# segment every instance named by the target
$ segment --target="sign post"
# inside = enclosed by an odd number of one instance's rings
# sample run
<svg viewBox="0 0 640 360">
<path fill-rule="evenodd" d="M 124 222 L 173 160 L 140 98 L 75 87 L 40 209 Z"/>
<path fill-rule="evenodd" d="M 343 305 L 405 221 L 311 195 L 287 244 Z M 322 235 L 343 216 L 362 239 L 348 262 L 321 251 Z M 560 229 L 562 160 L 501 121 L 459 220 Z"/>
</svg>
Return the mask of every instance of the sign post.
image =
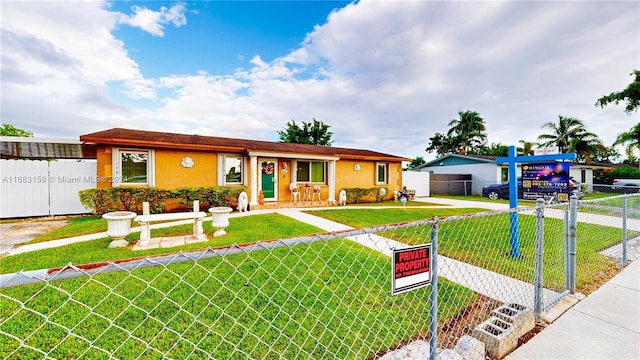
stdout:
<svg viewBox="0 0 640 360">
<path fill-rule="evenodd" d="M 545 162 L 561 160 L 572 160 L 576 159 L 576 153 L 560 154 L 554 154 L 534 156 L 516 156 L 515 146 L 508 146 L 508 157 L 497 157 L 496 163 L 508 163 L 509 191 L 509 204 L 511 209 L 516 209 L 518 206 L 518 193 L 517 176 L 516 172 L 517 168 L 516 164 L 526 162 Z M 513 210 L 510 214 L 510 256 L 516 258 L 520 256 L 519 249 L 518 212 Z"/>
</svg>

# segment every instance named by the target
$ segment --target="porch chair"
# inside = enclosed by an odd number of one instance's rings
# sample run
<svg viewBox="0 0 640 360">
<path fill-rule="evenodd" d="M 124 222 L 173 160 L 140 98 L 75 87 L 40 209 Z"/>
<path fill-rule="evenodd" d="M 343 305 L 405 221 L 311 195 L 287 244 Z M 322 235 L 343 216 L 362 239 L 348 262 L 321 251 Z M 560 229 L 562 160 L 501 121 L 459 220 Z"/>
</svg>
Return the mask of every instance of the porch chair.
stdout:
<svg viewBox="0 0 640 360">
<path fill-rule="evenodd" d="M 321 201 L 321 187 L 318 185 L 314 185 L 313 188 L 312 197 L 312 201 L 314 200 L 317 195 L 318 201 Z"/>
<path fill-rule="evenodd" d="M 291 201 L 295 202 L 297 197 L 297 201 L 300 201 L 300 190 L 298 186 L 294 183 L 290 183 L 289 188 L 291 194 L 290 197 L 290 201 Z"/>
</svg>

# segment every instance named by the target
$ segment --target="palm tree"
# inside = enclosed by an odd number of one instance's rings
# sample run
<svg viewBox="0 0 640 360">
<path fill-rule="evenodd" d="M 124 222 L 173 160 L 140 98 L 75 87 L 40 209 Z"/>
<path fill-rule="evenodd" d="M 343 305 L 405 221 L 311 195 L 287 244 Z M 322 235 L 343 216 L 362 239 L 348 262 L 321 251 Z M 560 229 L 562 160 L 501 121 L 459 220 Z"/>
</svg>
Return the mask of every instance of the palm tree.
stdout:
<svg viewBox="0 0 640 360">
<path fill-rule="evenodd" d="M 576 153 L 578 160 L 583 161 L 587 163 L 591 163 L 595 157 L 599 154 L 605 153 L 607 149 L 600 139 L 594 134 L 590 133 L 586 133 L 585 137 L 573 138 L 572 137 L 570 145 L 568 149 L 568 152 Z"/>
<path fill-rule="evenodd" d="M 523 140 L 519 140 L 519 142 L 522 146 L 521 147 L 517 147 L 517 155 L 522 155 L 527 156 L 534 155 L 534 151 L 533 147 L 537 144 L 534 142 L 530 142 Z"/>
<path fill-rule="evenodd" d="M 634 148 L 639 149 L 640 151 L 640 122 L 635 125 L 628 131 L 622 133 L 617 136 L 616 140 L 613 144 L 613 146 L 620 145 L 626 145 L 626 153 L 632 157 Z M 639 169 L 640 167 L 640 161 L 639 163 Z"/>
<path fill-rule="evenodd" d="M 486 137 L 484 119 L 475 111 L 467 110 L 465 111 L 459 111 L 459 119 L 453 119 L 447 124 L 450 128 L 447 134 L 449 137 L 455 139 L 458 146 L 458 152 L 461 154 L 466 154 L 468 150 L 477 148 L 486 141 Z"/>
<path fill-rule="evenodd" d="M 572 139 L 580 139 L 587 142 L 592 142 L 596 140 L 602 143 L 594 133 L 587 132 L 584 123 L 578 119 L 570 117 L 559 116 L 559 120 L 558 123 L 549 122 L 544 124 L 541 128 L 550 128 L 553 133 L 539 135 L 538 139 L 541 140 L 540 146 L 557 146 L 560 152 L 564 153 L 571 149 Z"/>
</svg>

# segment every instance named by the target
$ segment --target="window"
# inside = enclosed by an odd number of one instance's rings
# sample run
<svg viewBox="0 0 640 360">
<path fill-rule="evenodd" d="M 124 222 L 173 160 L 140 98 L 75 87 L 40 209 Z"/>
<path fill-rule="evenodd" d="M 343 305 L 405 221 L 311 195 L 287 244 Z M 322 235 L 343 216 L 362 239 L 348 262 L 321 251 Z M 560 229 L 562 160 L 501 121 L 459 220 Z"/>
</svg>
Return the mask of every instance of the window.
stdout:
<svg viewBox="0 0 640 360">
<path fill-rule="evenodd" d="M 243 184 L 243 157 L 239 156 L 225 156 L 224 160 L 224 164 L 225 184 Z"/>
<path fill-rule="evenodd" d="M 507 182 L 508 180 L 508 168 L 501 167 L 501 181 L 503 182 Z"/>
<path fill-rule="evenodd" d="M 376 184 L 388 184 L 388 170 L 389 164 L 387 163 L 377 163 L 376 166 Z"/>
<path fill-rule="evenodd" d="M 586 181 L 586 171 L 585 169 L 581 169 L 581 183 L 585 183 Z"/>
<path fill-rule="evenodd" d="M 296 181 L 299 182 L 326 183 L 326 169 L 325 162 L 297 161 Z"/>
<path fill-rule="evenodd" d="M 153 152 L 150 150 L 139 150 L 117 149 L 114 152 L 116 161 L 115 164 L 115 172 L 113 178 L 113 185 L 153 185 Z"/>
</svg>

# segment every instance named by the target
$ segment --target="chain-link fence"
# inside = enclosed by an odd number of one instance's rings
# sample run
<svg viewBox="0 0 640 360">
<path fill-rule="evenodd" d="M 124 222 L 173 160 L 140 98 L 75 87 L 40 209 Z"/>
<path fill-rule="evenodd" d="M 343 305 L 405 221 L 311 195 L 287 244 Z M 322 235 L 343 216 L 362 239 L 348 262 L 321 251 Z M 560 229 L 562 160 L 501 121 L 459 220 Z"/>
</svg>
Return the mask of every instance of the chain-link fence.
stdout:
<svg viewBox="0 0 640 360">
<path fill-rule="evenodd" d="M 479 196 L 483 195 L 483 188 L 489 185 L 501 198 L 508 199 L 507 181 L 500 182 L 492 181 L 484 181 L 475 179 L 471 180 L 430 180 L 431 191 L 431 195 Z M 605 196 L 614 196 L 626 194 L 636 194 L 640 192 L 639 186 L 627 185 L 597 184 L 572 182 L 576 192 L 581 192 L 581 195 L 592 194 L 596 197 Z M 505 185 L 502 188 L 495 185 Z M 488 192 L 484 194 L 486 196 Z"/>
<path fill-rule="evenodd" d="M 637 194 L 577 203 L 532 207 L 374 227 L 341 232 L 132 259 L 0 275 L 0 357 L 12 359 L 51 358 L 95 359 L 108 358 L 135 359 L 160 358 L 188 359 L 301 358 L 434 358 L 443 349 L 476 353 L 474 358 L 503 357 L 534 324 L 534 314 L 539 314 L 570 292 L 589 292 L 628 261 L 640 228 L 640 199 Z M 432 242 L 432 285 L 391 296 L 391 250 Z"/>
</svg>

